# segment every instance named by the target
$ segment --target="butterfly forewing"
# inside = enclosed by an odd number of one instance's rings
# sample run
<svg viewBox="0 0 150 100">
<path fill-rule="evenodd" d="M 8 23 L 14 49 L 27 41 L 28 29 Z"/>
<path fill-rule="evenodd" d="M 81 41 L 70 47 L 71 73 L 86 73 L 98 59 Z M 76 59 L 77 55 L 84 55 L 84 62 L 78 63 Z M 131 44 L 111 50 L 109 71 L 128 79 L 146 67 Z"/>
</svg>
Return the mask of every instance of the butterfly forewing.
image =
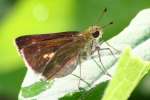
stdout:
<svg viewBox="0 0 150 100">
<path fill-rule="evenodd" d="M 72 32 L 66 32 L 54 33 L 46 34 L 32 35 L 27 35 L 16 38 L 15 43 L 16 41 L 16 44 L 19 49 L 19 50 L 29 45 L 39 42 L 49 40 L 54 40 L 59 38 L 59 39 L 63 37 L 71 37 L 76 35 L 80 32 L 70 31 Z"/>
</svg>

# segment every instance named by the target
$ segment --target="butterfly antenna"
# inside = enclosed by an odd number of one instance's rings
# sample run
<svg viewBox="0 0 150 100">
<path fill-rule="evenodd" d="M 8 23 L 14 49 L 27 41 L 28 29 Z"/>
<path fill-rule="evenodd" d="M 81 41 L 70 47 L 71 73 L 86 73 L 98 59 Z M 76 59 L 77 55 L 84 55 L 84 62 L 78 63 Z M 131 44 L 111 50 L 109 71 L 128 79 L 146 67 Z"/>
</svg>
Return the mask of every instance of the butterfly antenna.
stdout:
<svg viewBox="0 0 150 100">
<path fill-rule="evenodd" d="M 106 13 L 107 12 L 107 8 L 104 8 L 104 9 L 100 15 L 98 17 L 95 23 L 95 25 L 99 24 L 97 23 L 100 22 L 103 17 Z"/>
<path fill-rule="evenodd" d="M 110 22 L 107 24 L 102 26 L 101 28 L 103 29 L 113 24 L 114 24 L 112 20 L 111 22 Z"/>
</svg>

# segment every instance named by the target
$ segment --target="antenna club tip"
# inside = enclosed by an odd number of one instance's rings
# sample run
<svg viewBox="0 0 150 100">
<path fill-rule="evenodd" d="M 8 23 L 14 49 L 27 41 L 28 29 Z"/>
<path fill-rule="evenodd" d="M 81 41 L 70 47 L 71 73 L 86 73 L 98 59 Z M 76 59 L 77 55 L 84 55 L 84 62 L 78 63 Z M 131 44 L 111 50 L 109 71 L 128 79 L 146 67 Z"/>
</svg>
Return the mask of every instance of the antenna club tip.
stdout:
<svg viewBox="0 0 150 100">
<path fill-rule="evenodd" d="M 107 8 L 104 8 L 104 12 L 107 12 Z"/>
<path fill-rule="evenodd" d="M 110 21 L 110 24 L 114 24 L 113 20 L 111 23 Z"/>
</svg>

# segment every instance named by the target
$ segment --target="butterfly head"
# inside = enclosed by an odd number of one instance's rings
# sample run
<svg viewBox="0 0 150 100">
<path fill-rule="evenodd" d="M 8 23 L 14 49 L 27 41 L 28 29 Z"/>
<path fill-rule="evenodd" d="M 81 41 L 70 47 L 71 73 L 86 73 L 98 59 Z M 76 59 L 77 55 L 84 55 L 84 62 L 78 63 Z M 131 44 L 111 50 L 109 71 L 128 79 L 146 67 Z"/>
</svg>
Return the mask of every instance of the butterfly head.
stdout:
<svg viewBox="0 0 150 100">
<path fill-rule="evenodd" d="M 102 38 L 103 33 L 101 27 L 97 26 L 92 26 L 90 27 L 89 28 L 89 33 L 90 33 L 92 38 Z"/>
</svg>

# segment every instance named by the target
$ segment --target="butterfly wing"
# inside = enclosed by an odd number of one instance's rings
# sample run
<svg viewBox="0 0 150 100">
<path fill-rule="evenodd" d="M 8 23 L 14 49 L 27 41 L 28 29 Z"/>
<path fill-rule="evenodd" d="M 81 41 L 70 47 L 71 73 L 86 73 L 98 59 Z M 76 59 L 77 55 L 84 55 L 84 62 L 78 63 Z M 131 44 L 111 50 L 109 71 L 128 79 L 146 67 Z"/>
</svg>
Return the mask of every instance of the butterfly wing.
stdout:
<svg viewBox="0 0 150 100">
<path fill-rule="evenodd" d="M 71 32 L 65 32 L 55 33 L 45 34 L 31 35 L 27 35 L 16 38 L 15 43 L 16 41 L 16 44 L 19 50 L 26 47 L 27 46 L 37 43 L 43 41 L 49 40 L 53 40 L 58 39 L 64 37 L 71 37 L 76 35 L 80 32 L 73 31 L 69 31 Z"/>
<path fill-rule="evenodd" d="M 47 62 L 50 62 L 54 55 L 57 50 L 62 46 L 73 41 L 73 38 L 76 36 L 77 32 L 73 32 L 69 34 L 69 32 L 62 32 L 64 33 L 56 34 L 45 34 L 39 35 L 23 36 L 16 39 L 16 43 L 23 58 L 27 66 L 27 67 L 31 68 L 36 72 L 42 72 L 44 68 L 47 64 Z"/>
<path fill-rule="evenodd" d="M 66 44 L 57 50 L 56 54 L 55 55 L 52 59 L 46 66 L 42 74 L 48 79 L 58 77 L 62 77 L 67 75 L 71 73 L 72 73 L 72 71 L 76 68 L 79 58 L 78 58 L 80 54 L 81 49 L 83 48 L 85 44 L 84 43 L 82 38 L 78 37 L 74 39 L 75 40 L 71 42 L 67 44 Z"/>
</svg>

